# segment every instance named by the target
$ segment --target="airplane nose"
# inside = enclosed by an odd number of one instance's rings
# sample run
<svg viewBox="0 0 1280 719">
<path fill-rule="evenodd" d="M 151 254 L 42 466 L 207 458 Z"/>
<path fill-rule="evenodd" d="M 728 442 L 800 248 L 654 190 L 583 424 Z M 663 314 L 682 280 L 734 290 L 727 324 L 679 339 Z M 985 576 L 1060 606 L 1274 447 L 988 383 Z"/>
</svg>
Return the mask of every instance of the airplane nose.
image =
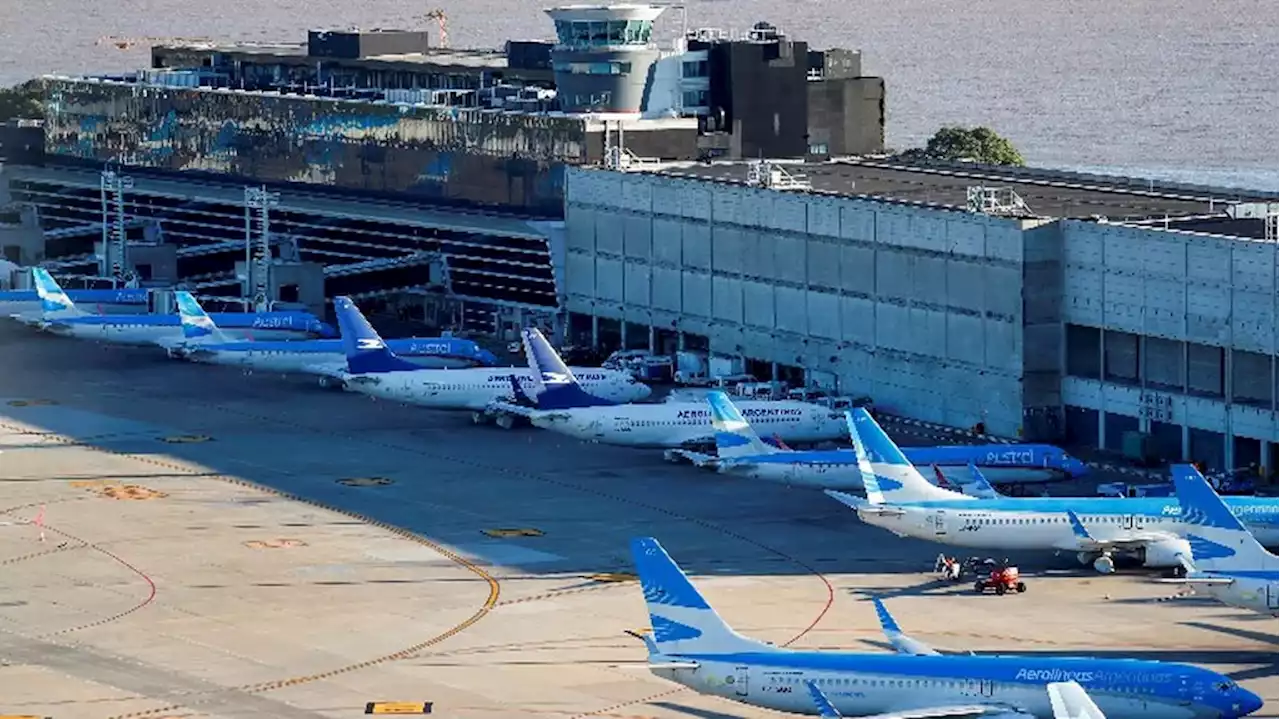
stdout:
<svg viewBox="0 0 1280 719">
<path fill-rule="evenodd" d="M 1240 688 L 1238 701 L 1240 706 L 1240 711 L 1235 715 L 1240 717 L 1247 716 L 1261 709 L 1264 705 L 1264 700 L 1256 694 L 1246 689 Z"/>
</svg>

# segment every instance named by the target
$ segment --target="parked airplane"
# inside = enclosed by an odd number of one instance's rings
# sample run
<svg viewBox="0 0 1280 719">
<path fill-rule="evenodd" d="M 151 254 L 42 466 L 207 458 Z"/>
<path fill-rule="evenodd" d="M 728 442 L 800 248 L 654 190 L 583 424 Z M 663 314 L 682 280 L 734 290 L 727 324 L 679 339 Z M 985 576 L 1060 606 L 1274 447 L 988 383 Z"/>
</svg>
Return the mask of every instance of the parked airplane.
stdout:
<svg viewBox="0 0 1280 719">
<path fill-rule="evenodd" d="M 703 455 L 685 450 L 672 450 L 676 454 L 686 457 L 699 466 L 712 467 L 722 474 L 784 483 L 788 485 L 837 489 L 862 488 L 862 476 L 856 453 L 850 449 L 795 451 L 760 437 L 725 392 L 709 391 L 707 397 L 715 432 L 716 456 Z M 960 487 L 963 492 L 977 496 L 995 496 L 994 491 L 972 463 L 967 467 L 971 476 Z M 904 455 L 914 464 L 918 453 L 925 457 L 939 455 L 934 450 L 948 448 L 903 448 Z M 957 485 L 956 479 L 946 477 L 941 470 L 935 467 L 940 486 Z"/>
<path fill-rule="evenodd" d="M 1250 534 L 1198 471 L 1191 465 L 1177 465 L 1172 468 L 1173 482 L 1182 513 L 1184 531 L 1191 548 L 1186 577 L 1167 581 L 1187 583 L 1226 604 L 1274 616 L 1280 615 L 1280 557 L 1270 553 Z"/>
<path fill-rule="evenodd" d="M 640 635 L 648 650 L 648 666 L 654 674 L 701 692 L 760 707 L 803 714 L 821 713 L 810 686 L 817 689 L 831 710 L 851 716 L 903 719 L 935 719 L 964 716 L 1049 719 L 1055 715 L 1046 684 L 1073 681 L 1085 687 L 1103 711 L 1120 716 L 1148 719 L 1235 719 L 1261 709 L 1263 700 L 1222 674 L 1190 665 L 1141 660 L 1079 657 L 944 655 L 918 641 L 898 647 L 898 655 L 786 649 L 745 637 L 730 628 L 702 596 L 654 538 L 633 539 L 631 549 L 650 617 L 652 636 Z"/>
<path fill-rule="evenodd" d="M 1089 474 L 1086 464 L 1057 447 L 1041 444 L 1022 444 L 1016 445 L 990 444 L 986 445 L 952 445 L 912 448 L 907 457 L 917 466 L 933 465 L 940 468 L 949 479 L 966 482 L 969 464 L 981 467 L 986 478 L 992 485 L 1023 485 L 1042 484 L 1079 478 Z"/>
<path fill-rule="evenodd" d="M 128 314 L 145 313 L 149 302 L 149 290 L 142 288 L 125 288 L 121 289 L 70 289 L 64 291 L 72 301 L 82 306 L 94 307 L 102 315 L 102 309 L 107 308 Z M 42 305 L 38 292 L 34 289 L 27 290 L 0 290 L 0 316 L 20 315 L 23 322 L 28 319 L 39 320 L 42 310 Z"/>
<path fill-rule="evenodd" d="M 828 490 L 830 496 L 855 509 L 862 520 L 904 536 L 931 540 L 950 545 L 1001 550 L 1047 550 L 1075 552 L 1081 564 L 1091 563 L 1101 574 L 1115 571 L 1114 555 L 1135 555 L 1148 567 L 1180 569 L 1179 555 L 1190 555 L 1189 543 L 1179 535 L 1179 506 L 1163 498 L 977 498 L 941 488 L 926 481 L 864 409 L 858 408 L 849 413 L 850 431 L 862 470 L 866 499 Z M 1274 498 L 1230 497 L 1226 502 L 1257 536 L 1277 542 L 1273 525 L 1280 506 Z M 1088 539 L 1075 532 L 1068 511 L 1077 515 L 1088 530 Z"/>
<path fill-rule="evenodd" d="M 128 314 L 96 315 L 85 312 L 77 307 L 48 272 L 41 268 L 32 268 L 32 274 L 42 305 L 42 318 L 38 326 L 42 329 L 58 335 L 126 344 L 152 345 L 182 337 L 181 321 L 179 315 Z M 213 316 L 229 336 L 247 339 L 279 339 L 335 336 L 334 329 L 307 312 L 267 312 L 263 313 L 219 313 Z"/>
<path fill-rule="evenodd" d="M 329 339 L 278 341 L 236 341 L 226 336 L 190 293 L 178 291 L 175 295 L 184 335 L 180 341 L 163 343 L 172 357 L 203 363 L 238 366 L 260 371 L 293 372 L 321 375 L 321 385 L 334 384 L 348 366 L 341 339 Z M 496 356 L 469 340 L 443 337 L 388 340 L 387 346 L 401 356 L 420 366 L 439 369 L 496 365 Z"/>
<path fill-rule="evenodd" d="M 511 395 L 513 375 L 520 386 L 533 387 L 533 379 L 528 368 L 508 368 L 427 369 L 400 358 L 376 332 L 348 297 L 337 297 L 334 302 L 348 368 L 338 376 L 347 390 L 375 397 L 442 409 L 471 410 L 479 414 L 497 399 Z M 626 372 L 610 370 L 578 368 L 586 383 L 602 397 L 621 402 L 643 399 L 651 393 L 650 389 Z"/>
<path fill-rule="evenodd" d="M 683 403 L 622 404 L 589 393 L 579 384 L 575 371 L 570 370 L 537 330 L 525 330 L 523 336 L 527 357 L 540 390 L 535 399 L 536 409 L 511 405 L 504 409 L 527 417 L 533 425 L 585 440 L 620 445 L 654 447 L 676 447 L 713 442 L 715 433 L 709 410 Z M 837 439 L 845 434 L 841 415 L 821 406 L 795 401 L 744 401 L 741 412 L 787 441 L 813 442 Z"/>
</svg>

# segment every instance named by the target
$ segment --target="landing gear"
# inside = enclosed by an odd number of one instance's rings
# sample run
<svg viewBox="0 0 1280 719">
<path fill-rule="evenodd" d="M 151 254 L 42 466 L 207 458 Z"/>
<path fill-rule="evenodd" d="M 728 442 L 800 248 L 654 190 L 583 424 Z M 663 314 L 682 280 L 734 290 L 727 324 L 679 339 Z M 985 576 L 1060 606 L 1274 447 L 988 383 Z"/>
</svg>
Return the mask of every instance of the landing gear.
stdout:
<svg viewBox="0 0 1280 719">
<path fill-rule="evenodd" d="M 477 411 L 473 411 L 470 416 L 474 425 L 483 425 L 488 423 L 488 416 L 483 412 Z"/>
<path fill-rule="evenodd" d="M 509 430 L 514 428 L 515 424 L 515 417 L 509 414 L 501 413 L 496 417 L 495 422 L 496 425 L 503 429 Z"/>
<path fill-rule="evenodd" d="M 332 377 L 324 376 L 319 376 L 318 383 L 322 389 L 331 390 L 342 389 L 344 385 L 343 381 Z"/>
</svg>

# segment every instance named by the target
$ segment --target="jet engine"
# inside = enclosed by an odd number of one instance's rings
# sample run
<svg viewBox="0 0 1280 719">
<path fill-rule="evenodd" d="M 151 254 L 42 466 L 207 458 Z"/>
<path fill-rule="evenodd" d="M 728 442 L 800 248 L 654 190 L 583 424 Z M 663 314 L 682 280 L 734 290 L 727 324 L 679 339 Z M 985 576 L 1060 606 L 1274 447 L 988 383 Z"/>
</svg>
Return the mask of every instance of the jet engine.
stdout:
<svg viewBox="0 0 1280 719">
<path fill-rule="evenodd" d="M 1175 539 L 1171 538 L 1146 544 L 1142 552 L 1143 558 L 1143 566 L 1151 568 L 1165 568 L 1181 566 L 1181 562 L 1178 558 L 1178 554 L 1188 558 L 1192 557 L 1189 543 L 1184 539 Z"/>
<path fill-rule="evenodd" d="M 1093 566 L 1096 571 L 1103 574 L 1109 574 L 1115 572 L 1115 566 L 1114 561 L 1109 555 L 1102 555 L 1093 561 Z"/>
</svg>

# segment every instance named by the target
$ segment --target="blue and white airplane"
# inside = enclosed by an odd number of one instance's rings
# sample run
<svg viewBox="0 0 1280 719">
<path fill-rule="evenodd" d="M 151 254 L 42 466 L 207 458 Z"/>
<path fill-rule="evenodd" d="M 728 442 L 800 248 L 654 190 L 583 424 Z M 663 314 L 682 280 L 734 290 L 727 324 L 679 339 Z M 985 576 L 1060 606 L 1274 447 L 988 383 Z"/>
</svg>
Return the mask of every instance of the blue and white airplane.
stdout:
<svg viewBox="0 0 1280 719">
<path fill-rule="evenodd" d="M 862 468 L 866 499 L 830 490 L 826 493 L 855 510 L 862 520 L 898 534 L 955 546 L 1007 550 L 1043 550 L 1076 553 L 1081 564 L 1092 564 L 1101 574 L 1115 571 L 1114 555 L 1134 555 L 1148 568 L 1182 568 L 1180 556 L 1190 556 L 1190 547 L 1180 533 L 1180 510 L 1177 503 L 1161 497 L 1122 498 L 1074 497 L 1044 498 L 978 498 L 944 489 L 926 481 L 864 409 L 858 408 L 849 413 L 850 434 Z M 1261 541 L 1277 542 L 1275 524 L 1280 505 L 1275 498 L 1233 497 L 1226 499 L 1230 508 Z M 1077 532 L 1070 513 L 1076 515 L 1086 529 L 1085 536 Z"/>
<path fill-rule="evenodd" d="M 715 431 L 709 410 L 695 408 L 686 403 L 620 403 L 594 393 L 580 385 L 578 371 L 568 368 L 539 331 L 532 329 L 522 333 L 528 360 L 539 390 L 535 398 L 536 409 L 506 404 L 500 409 L 526 417 L 534 426 L 584 440 L 616 445 L 670 448 L 714 442 Z M 786 441 L 815 442 L 837 439 L 845 434 L 843 416 L 819 405 L 794 401 L 743 401 L 742 411 Z"/>
<path fill-rule="evenodd" d="M 682 450 L 674 451 L 703 467 L 714 467 L 717 472 L 731 476 L 783 483 L 792 486 L 838 489 L 862 488 L 862 474 L 856 453 L 849 449 L 795 451 L 764 440 L 760 437 L 727 394 L 721 391 L 709 391 L 707 395 L 716 450 L 715 457 Z M 955 477 L 948 478 L 935 466 L 940 485 L 960 484 L 963 492 L 977 496 L 994 496 L 995 491 L 971 462 L 966 470 L 970 476 L 967 482 L 958 482 Z M 903 448 L 904 455 L 914 464 L 920 464 L 919 458 L 935 457 L 948 447 L 932 448 Z"/>
<path fill-rule="evenodd" d="M 1079 657 L 944 655 L 916 640 L 898 645 L 898 655 L 786 649 L 745 637 L 724 622 L 655 539 L 639 537 L 630 544 L 650 618 L 652 636 L 640 635 L 648 649 L 648 667 L 654 674 L 698 691 L 759 707 L 808 715 L 821 713 L 810 688 L 817 688 L 831 710 L 842 715 L 883 719 L 927 719 L 967 716 L 1052 719 L 1055 714 L 1046 685 L 1073 681 L 1084 687 L 1103 712 L 1138 719 L 1236 719 L 1261 709 L 1263 700 L 1221 674 L 1191 665 L 1140 660 Z"/>
<path fill-rule="evenodd" d="M 947 445 L 931 447 L 903 448 L 909 459 L 918 467 L 932 465 L 938 467 L 948 478 L 966 484 L 968 465 L 981 466 L 987 481 L 994 485 L 1036 485 L 1081 478 L 1089 473 L 1087 465 L 1058 447 L 1042 444 L 991 444 L 987 445 Z"/>
<path fill-rule="evenodd" d="M 1186 577 L 1164 581 L 1186 583 L 1209 594 L 1225 604 L 1275 616 L 1280 615 L 1280 588 L 1280 557 L 1267 551 L 1245 528 L 1199 472 L 1191 465 L 1177 465 L 1172 468 L 1172 477 L 1178 501 L 1181 507 L 1185 535 L 1191 548 Z"/>
<path fill-rule="evenodd" d="M 164 343 L 170 356 L 196 362 L 236 366 L 259 371 L 317 374 L 321 376 L 321 384 L 328 386 L 348 367 L 341 339 L 292 340 L 288 341 L 236 341 L 226 336 L 190 293 L 179 291 L 175 295 L 183 330 L 182 341 Z M 439 369 L 497 365 L 496 356 L 469 340 L 443 337 L 439 338 L 410 338 L 387 341 L 387 346 L 401 356 L 420 366 Z"/>
<path fill-rule="evenodd" d="M 527 368 L 511 368 L 428 369 L 400 358 L 377 333 L 349 297 L 336 297 L 334 302 L 348 367 L 338 377 L 345 389 L 373 397 L 442 409 L 471 410 L 480 422 L 487 407 L 496 400 L 512 395 L 512 376 L 523 388 L 532 388 L 535 379 Z M 625 402 L 647 397 L 652 391 L 627 372 L 592 368 L 579 368 L 583 380 L 598 396 L 613 401 Z"/>
<path fill-rule="evenodd" d="M 120 344 L 153 345 L 175 340 L 184 336 L 179 315 L 130 314 L 98 315 L 85 312 L 77 307 L 48 272 L 42 268 L 32 268 L 32 275 L 42 306 L 40 329 L 63 336 L 101 340 Z M 264 313 L 220 313 L 214 316 L 228 336 L 244 339 L 275 339 L 329 337 L 337 336 L 333 328 L 306 312 L 268 312 Z"/>
<path fill-rule="evenodd" d="M 84 306 L 94 306 L 101 315 L 103 309 L 110 309 L 129 314 L 145 313 L 149 302 L 149 291 L 144 288 L 123 288 L 119 289 L 73 289 L 64 291 L 72 301 Z M 0 290 L 0 316 L 9 317 L 16 315 L 20 321 L 27 322 L 38 320 L 42 311 L 42 306 L 38 292 L 34 289 L 28 290 Z"/>
</svg>

